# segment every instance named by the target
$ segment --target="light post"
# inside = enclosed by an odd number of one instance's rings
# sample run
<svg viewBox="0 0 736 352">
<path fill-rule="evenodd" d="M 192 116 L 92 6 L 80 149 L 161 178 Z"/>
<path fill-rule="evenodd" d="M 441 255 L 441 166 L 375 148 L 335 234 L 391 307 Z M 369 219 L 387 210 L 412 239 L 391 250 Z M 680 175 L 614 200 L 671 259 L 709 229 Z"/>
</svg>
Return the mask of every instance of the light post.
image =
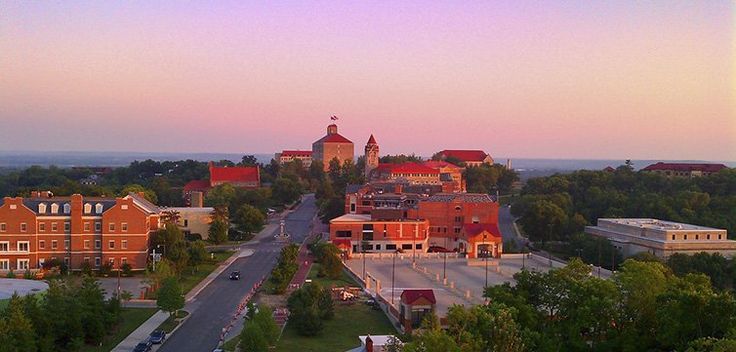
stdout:
<svg viewBox="0 0 736 352">
<path fill-rule="evenodd" d="M 487 235 L 485 232 L 483 236 L 485 248 L 484 258 L 485 264 L 485 280 L 484 293 L 488 286 L 488 252 L 486 240 L 487 239 Z"/>
<path fill-rule="evenodd" d="M 446 279 L 446 272 L 447 254 L 447 239 L 448 237 L 446 233 L 445 236 L 445 240 L 444 253 L 443 272 L 443 279 Z"/>
<path fill-rule="evenodd" d="M 391 286 L 391 304 L 393 307 L 394 301 L 394 295 L 395 287 L 394 289 L 395 277 L 395 262 L 398 251 L 397 249 L 395 252 L 394 250 L 394 255 L 392 261 L 392 267 Z"/>
</svg>

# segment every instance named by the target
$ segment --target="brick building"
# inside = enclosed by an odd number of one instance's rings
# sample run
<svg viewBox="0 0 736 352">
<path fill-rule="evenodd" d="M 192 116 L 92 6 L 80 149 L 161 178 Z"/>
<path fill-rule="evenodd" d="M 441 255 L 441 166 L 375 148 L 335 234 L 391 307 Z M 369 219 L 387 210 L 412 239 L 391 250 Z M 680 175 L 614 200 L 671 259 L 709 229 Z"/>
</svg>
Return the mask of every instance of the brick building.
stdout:
<svg viewBox="0 0 736 352">
<path fill-rule="evenodd" d="M 141 195 L 133 194 L 119 198 L 87 197 L 77 194 L 67 197 L 54 197 L 48 192 L 33 192 L 30 198 L 6 197 L 0 200 L 0 273 L 10 270 L 21 271 L 38 269 L 47 261 L 57 259 L 65 263 L 73 270 L 79 270 L 86 261 L 94 270 L 109 261 L 114 269 L 119 269 L 124 264 L 130 264 L 133 270 L 142 270 L 146 267 L 150 234 L 158 229 L 160 212 L 158 207 L 144 199 Z"/>
<path fill-rule="evenodd" d="M 462 175 L 464 168 L 458 166 L 448 162 L 441 160 L 439 161 L 425 161 L 423 164 L 424 166 L 429 167 L 438 171 L 440 175 L 440 181 L 444 183 L 447 182 L 452 182 L 453 187 L 452 190 L 454 192 L 465 192 L 466 188 L 465 181 L 464 183 Z"/>
<path fill-rule="evenodd" d="M 655 173 L 667 176 L 668 177 L 693 177 L 708 176 L 712 174 L 728 168 L 728 167 L 722 164 L 689 163 L 669 163 L 660 162 L 647 166 L 641 171 Z"/>
<path fill-rule="evenodd" d="M 427 239 L 429 223 L 422 219 L 399 219 L 389 216 L 385 218 L 381 216 L 381 212 L 375 212 L 371 214 L 346 214 L 330 221 L 330 238 L 332 242 L 344 251 L 349 256 L 360 251 L 359 244 L 364 243 L 366 252 L 384 252 L 389 253 L 400 250 L 407 254 L 414 251 L 418 253 L 427 251 Z"/>
<path fill-rule="evenodd" d="M 466 166 L 470 167 L 475 166 L 479 166 L 483 164 L 492 165 L 494 162 L 493 158 L 488 154 L 481 150 L 443 150 L 438 153 L 439 158 L 443 160 L 451 157 L 459 160 L 463 162 Z"/>
<path fill-rule="evenodd" d="M 432 184 L 437 185 L 441 184 L 440 177 L 440 170 L 413 162 L 408 162 L 399 164 L 385 163 L 379 164 L 376 168 L 371 171 L 369 180 L 374 181 L 398 181 L 413 184 Z"/>
<path fill-rule="evenodd" d="M 325 172 L 329 170 L 330 160 L 337 159 L 341 165 L 348 160 L 352 161 L 354 158 L 354 144 L 348 139 L 338 133 L 338 129 L 336 124 L 332 124 L 327 127 L 327 134 L 317 141 L 312 144 L 312 157 L 314 162 L 318 161 L 323 163 Z"/>
<path fill-rule="evenodd" d="M 192 180 L 185 185 L 183 189 L 183 196 L 187 205 L 191 205 L 192 192 L 201 192 L 204 197 L 211 188 L 224 184 L 230 184 L 235 187 L 240 188 L 254 189 L 260 187 L 260 171 L 259 166 L 223 167 L 216 167 L 211 161 L 209 164 L 209 172 L 210 176 L 208 180 Z"/>
<path fill-rule="evenodd" d="M 302 165 L 307 168 L 311 165 L 313 152 L 312 151 L 292 150 L 284 150 L 280 153 L 275 153 L 275 159 L 282 165 L 297 160 L 301 161 Z"/>
</svg>

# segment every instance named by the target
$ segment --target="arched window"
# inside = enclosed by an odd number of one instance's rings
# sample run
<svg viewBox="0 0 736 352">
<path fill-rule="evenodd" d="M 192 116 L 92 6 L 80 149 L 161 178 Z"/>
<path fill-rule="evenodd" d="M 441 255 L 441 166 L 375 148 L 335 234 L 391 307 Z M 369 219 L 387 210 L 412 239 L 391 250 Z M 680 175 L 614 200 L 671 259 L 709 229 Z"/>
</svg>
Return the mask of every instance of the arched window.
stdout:
<svg viewBox="0 0 736 352">
<path fill-rule="evenodd" d="M 66 203 L 63 206 L 63 210 L 64 214 L 69 214 L 71 209 L 70 204 Z"/>
<path fill-rule="evenodd" d="M 38 212 L 42 214 L 46 213 L 47 207 L 48 206 L 44 203 L 40 203 L 38 206 Z"/>
<path fill-rule="evenodd" d="M 95 210 L 96 214 L 101 214 L 103 210 L 103 205 L 99 203 L 98 202 L 95 206 Z"/>
<path fill-rule="evenodd" d="M 51 213 L 54 214 L 58 213 L 59 209 L 59 205 L 55 203 L 52 203 L 51 206 Z"/>
<path fill-rule="evenodd" d="M 92 208 L 91 204 L 87 203 L 84 206 L 84 213 L 86 214 L 90 214 L 92 210 Z"/>
</svg>

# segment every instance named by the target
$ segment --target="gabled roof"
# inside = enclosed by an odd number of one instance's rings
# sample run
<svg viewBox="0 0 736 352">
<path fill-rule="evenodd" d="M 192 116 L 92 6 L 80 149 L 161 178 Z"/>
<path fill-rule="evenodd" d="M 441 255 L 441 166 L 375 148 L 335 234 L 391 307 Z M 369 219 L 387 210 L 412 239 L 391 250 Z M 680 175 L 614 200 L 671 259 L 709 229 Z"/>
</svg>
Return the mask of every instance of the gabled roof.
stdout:
<svg viewBox="0 0 736 352">
<path fill-rule="evenodd" d="M 184 191 L 201 191 L 208 190 L 210 187 L 210 182 L 207 180 L 193 180 L 189 182 L 184 186 Z"/>
<path fill-rule="evenodd" d="M 312 155 L 312 151 L 291 150 L 284 150 L 281 152 L 281 156 L 292 156 L 290 157 L 298 156 L 311 157 Z"/>
<path fill-rule="evenodd" d="M 489 155 L 481 150 L 444 150 L 439 153 L 445 157 L 453 157 L 458 159 L 464 162 L 481 162 Z"/>
<path fill-rule="evenodd" d="M 210 169 L 210 184 L 214 184 L 216 182 L 259 182 L 259 170 L 258 166 L 230 167 L 216 167 L 212 166 Z"/>
<path fill-rule="evenodd" d="M 436 304 L 436 299 L 432 289 L 407 289 L 402 292 L 400 297 L 402 301 L 410 305 L 417 301 L 418 299 L 423 298 L 427 299 L 432 304 Z"/>
<path fill-rule="evenodd" d="M 373 135 L 371 134 L 369 139 L 367 143 L 368 144 L 377 144 L 377 143 Z"/>
<path fill-rule="evenodd" d="M 501 238 L 502 236 L 498 227 L 496 224 L 464 224 L 463 227 L 464 232 L 468 237 L 472 237 L 482 233 L 486 231 L 494 237 Z"/>
<path fill-rule="evenodd" d="M 379 164 L 377 168 L 378 172 L 401 173 L 408 173 L 433 174 L 437 174 L 440 172 L 438 170 L 424 165 L 413 162 L 409 162 L 405 163 L 397 164 L 387 163 Z"/>
<path fill-rule="evenodd" d="M 326 135 L 319 140 L 314 143 L 353 143 L 350 140 L 337 133 L 334 134 Z"/>
<path fill-rule="evenodd" d="M 426 161 L 422 164 L 428 167 L 436 169 L 443 168 L 451 168 L 460 170 L 462 168 L 456 165 L 442 160 L 438 161 L 437 161 L 429 160 L 431 161 Z"/>
<path fill-rule="evenodd" d="M 132 198 L 135 205 L 142 209 L 150 214 L 158 214 L 162 211 L 159 207 L 149 201 L 142 196 L 136 193 L 129 193 L 128 197 Z"/>
<path fill-rule="evenodd" d="M 719 172 L 719 171 L 727 168 L 727 166 L 720 164 L 698 163 L 669 163 L 660 162 L 647 166 L 642 170 L 649 171 L 663 170 L 682 171 L 690 171 L 713 172 Z"/>
</svg>

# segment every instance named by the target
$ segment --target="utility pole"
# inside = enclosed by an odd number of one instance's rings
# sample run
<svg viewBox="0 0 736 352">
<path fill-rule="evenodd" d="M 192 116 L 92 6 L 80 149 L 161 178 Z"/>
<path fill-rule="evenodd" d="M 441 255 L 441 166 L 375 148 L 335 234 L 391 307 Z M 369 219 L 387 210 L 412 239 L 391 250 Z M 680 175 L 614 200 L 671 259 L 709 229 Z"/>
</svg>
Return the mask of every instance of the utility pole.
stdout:
<svg viewBox="0 0 736 352">
<path fill-rule="evenodd" d="M 152 267 L 154 273 L 156 270 L 156 249 L 154 248 L 151 255 L 152 257 Z"/>
</svg>

